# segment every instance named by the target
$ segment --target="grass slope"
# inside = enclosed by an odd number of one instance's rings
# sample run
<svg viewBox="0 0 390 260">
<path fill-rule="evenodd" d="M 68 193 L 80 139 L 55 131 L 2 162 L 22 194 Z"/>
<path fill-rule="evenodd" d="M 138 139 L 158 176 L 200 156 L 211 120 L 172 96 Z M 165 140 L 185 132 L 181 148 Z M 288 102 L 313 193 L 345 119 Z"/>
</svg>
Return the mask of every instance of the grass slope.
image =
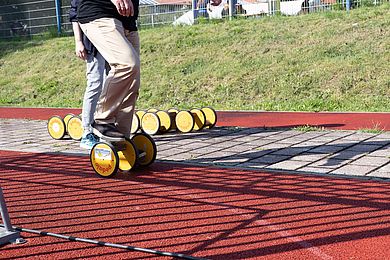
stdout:
<svg viewBox="0 0 390 260">
<path fill-rule="evenodd" d="M 379 7 L 355 9 L 350 12 L 336 11 L 292 17 L 278 16 L 274 17 L 205 23 L 189 27 L 167 27 L 141 30 L 142 85 L 138 104 L 138 108 L 189 108 L 209 105 L 222 110 L 326 111 L 390 111 L 390 4 L 385 4 Z M 85 86 L 85 64 L 74 56 L 73 37 L 56 38 L 22 41 L 0 42 L 0 105 L 67 107 L 80 107 Z"/>
</svg>

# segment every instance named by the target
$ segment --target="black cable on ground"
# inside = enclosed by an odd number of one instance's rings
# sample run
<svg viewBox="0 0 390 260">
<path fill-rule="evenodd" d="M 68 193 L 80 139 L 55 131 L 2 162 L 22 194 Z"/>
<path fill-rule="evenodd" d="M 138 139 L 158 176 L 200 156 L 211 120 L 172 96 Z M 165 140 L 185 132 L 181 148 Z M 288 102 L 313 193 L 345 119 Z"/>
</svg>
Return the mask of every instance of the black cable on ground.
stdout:
<svg viewBox="0 0 390 260">
<path fill-rule="evenodd" d="M 13 227 L 12 228 L 17 231 L 32 233 L 38 234 L 44 236 L 51 236 L 72 241 L 74 241 L 94 244 L 102 246 L 106 246 L 116 248 L 124 249 L 132 251 L 137 251 L 152 254 L 177 258 L 183 259 L 196 260 L 207 260 L 204 258 L 199 258 L 179 253 L 167 252 L 156 250 L 150 249 L 131 246 L 117 244 L 101 241 L 89 239 L 81 238 L 53 233 L 37 230 L 28 229 L 19 227 Z"/>
</svg>

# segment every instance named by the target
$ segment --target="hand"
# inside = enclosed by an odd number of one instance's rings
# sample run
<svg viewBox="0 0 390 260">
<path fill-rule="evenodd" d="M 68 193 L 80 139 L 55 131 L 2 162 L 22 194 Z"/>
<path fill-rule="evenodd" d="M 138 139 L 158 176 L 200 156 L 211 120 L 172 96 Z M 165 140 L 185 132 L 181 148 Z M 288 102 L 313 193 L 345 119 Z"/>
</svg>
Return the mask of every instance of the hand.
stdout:
<svg viewBox="0 0 390 260">
<path fill-rule="evenodd" d="M 111 0 L 111 1 L 116 7 L 119 14 L 123 16 L 133 16 L 134 14 L 134 8 L 133 4 L 131 0 Z"/>
<path fill-rule="evenodd" d="M 77 41 L 79 42 L 76 42 L 76 49 L 75 47 L 76 56 L 83 60 L 87 60 L 86 59 L 87 54 L 84 46 L 82 42 L 81 41 Z"/>
</svg>

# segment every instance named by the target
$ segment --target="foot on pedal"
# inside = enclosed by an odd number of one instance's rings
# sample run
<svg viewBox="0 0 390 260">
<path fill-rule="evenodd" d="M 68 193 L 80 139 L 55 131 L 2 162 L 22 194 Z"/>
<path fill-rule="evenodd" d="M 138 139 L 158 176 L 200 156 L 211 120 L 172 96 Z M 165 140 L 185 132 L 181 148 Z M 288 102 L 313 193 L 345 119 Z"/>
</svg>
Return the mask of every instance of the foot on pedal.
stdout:
<svg viewBox="0 0 390 260">
<path fill-rule="evenodd" d="M 99 142 L 99 138 L 95 135 L 92 133 L 90 133 L 85 136 L 83 136 L 80 142 L 80 147 L 86 149 L 88 149 L 90 151 L 95 144 Z"/>
<path fill-rule="evenodd" d="M 125 137 L 123 134 L 118 131 L 114 124 L 99 124 L 95 122 L 93 122 L 91 126 L 92 126 L 94 134 L 101 138 L 101 140 L 105 140 L 111 142 L 115 142 L 122 141 Z"/>
</svg>

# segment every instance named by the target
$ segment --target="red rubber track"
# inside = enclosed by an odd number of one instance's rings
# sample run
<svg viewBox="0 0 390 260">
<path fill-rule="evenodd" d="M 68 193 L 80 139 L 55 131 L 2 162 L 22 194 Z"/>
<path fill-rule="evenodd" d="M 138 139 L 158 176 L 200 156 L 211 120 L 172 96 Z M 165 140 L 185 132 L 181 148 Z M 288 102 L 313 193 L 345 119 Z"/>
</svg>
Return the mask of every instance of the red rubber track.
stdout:
<svg viewBox="0 0 390 260">
<path fill-rule="evenodd" d="M 80 157 L 0 151 L 0 186 L 3 188 L 12 224 L 23 228 L 40 230 L 67 235 L 166 251 L 179 252 L 194 256 L 217 259 L 389 259 L 390 237 L 390 182 L 379 182 L 359 179 L 335 178 L 310 175 L 287 174 L 209 167 L 187 166 L 157 162 L 147 169 L 130 174 L 119 174 L 112 178 L 101 178 L 92 172 L 88 157 Z M 0 259 L 36 258 L 43 259 L 81 259 L 85 258 L 102 259 L 165 259 L 141 253 L 65 240 L 22 232 L 28 243 L 21 245 L 5 245 L 0 248 Z"/>
<path fill-rule="evenodd" d="M 327 129 L 343 129 L 347 130 L 370 129 L 390 131 L 390 113 L 338 113 L 324 112 L 320 113 L 308 112 L 249 112 L 227 111 L 217 111 L 217 126 L 261 127 L 268 127 L 289 128 L 307 125 L 319 127 L 323 127 Z M 45 120 L 54 115 L 64 116 L 68 113 L 78 114 L 82 113 L 80 109 L 35 108 L 26 108 L 4 107 L 0 107 L 0 118 L 21 118 Z"/>
</svg>

